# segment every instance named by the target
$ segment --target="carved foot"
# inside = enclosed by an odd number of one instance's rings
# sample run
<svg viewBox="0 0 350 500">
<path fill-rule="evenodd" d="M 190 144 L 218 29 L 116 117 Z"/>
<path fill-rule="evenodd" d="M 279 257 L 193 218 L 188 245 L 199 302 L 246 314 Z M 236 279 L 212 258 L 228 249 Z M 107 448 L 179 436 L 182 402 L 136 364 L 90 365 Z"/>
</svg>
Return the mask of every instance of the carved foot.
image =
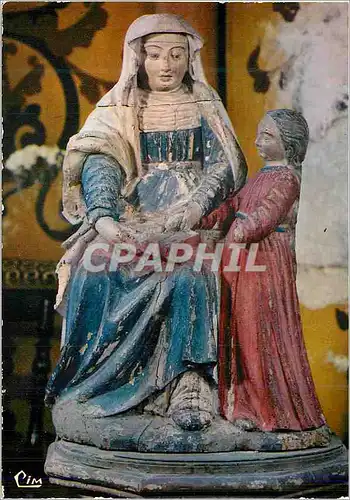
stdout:
<svg viewBox="0 0 350 500">
<path fill-rule="evenodd" d="M 209 412 L 190 409 L 184 409 L 172 414 L 172 418 L 174 422 L 184 430 L 193 431 L 201 430 L 207 426 L 212 422 L 213 418 Z"/>
<path fill-rule="evenodd" d="M 172 418 L 175 423 L 183 429 L 189 431 L 195 431 L 200 430 L 208 426 L 213 421 L 213 397 L 210 386 L 206 380 L 194 371 L 184 373 L 177 384 L 171 397 L 170 405 L 167 414 Z"/>
<path fill-rule="evenodd" d="M 241 419 L 236 419 L 233 423 L 234 426 L 239 429 L 243 431 L 255 431 L 259 430 L 255 423 L 252 420 L 243 418 Z"/>
</svg>

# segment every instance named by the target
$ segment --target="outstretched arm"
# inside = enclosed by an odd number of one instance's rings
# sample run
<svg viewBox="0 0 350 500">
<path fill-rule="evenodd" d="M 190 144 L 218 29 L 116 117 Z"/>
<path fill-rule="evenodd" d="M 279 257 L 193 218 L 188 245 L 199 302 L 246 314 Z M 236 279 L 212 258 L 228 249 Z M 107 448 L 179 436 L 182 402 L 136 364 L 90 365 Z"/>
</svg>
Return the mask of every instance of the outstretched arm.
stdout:
<svg viewBox="0 0 350 500">
<path fill-rule="evenodd" d="M 215 227 L 220 230 L 223 230 L 227 224 L 231 225 L 234 219 L 234 214 L 238 207 L 238 195 L 234 196 L 230 195 L 222 205 L 218 208 L 212 212 L 207 216 L 202 217 L 200 224 L 200 229 L 211 229 Z"/>
</svg>

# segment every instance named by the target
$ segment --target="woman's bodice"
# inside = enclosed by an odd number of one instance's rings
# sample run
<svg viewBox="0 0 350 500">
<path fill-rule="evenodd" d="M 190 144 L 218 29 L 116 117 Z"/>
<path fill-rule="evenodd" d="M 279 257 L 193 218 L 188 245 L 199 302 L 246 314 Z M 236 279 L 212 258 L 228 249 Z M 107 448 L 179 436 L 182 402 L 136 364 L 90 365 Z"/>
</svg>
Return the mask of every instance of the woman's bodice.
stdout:
<svg viewBox="0 0 350 500">
<path fill-rule="evenodd" d="M 220 142 L 204 118 L 200 115 L 198 106 L 187 89 L 181 88 L 173 93 L 158 93 L 140 91 L 139 106 L 137 113 L 138 119 L 141 163 L 143 172 L 127 201 L 121 195 L 125 181 L 122 170 L 107 156 L 94 155 L 86 160 L 82 175 L 83 194 L 87 208 L 88 218 L 93 224 L 101 216 L 111 216 L 116 219 L 123 215 L 127 203 L 131 205 L 139 212 L 153 212 L 166 209 L 175 203 L 186 199 L 196 202 L 201 206 L 203 213 L 207 213 L 220 203 L 232 189 L 233 183 L 232 171 Z"/>
<path fill-rule="evenodd" d="M 187 196 L 198 186 L 202 175 L 202 142 L 201 127 L 192 129 L 163 132 L 159 131 L 153 132 L 141 132 L 140 136 L 142 161 L 145 174 L 137 187 L 132 202 L 137 205 L 141 211 L 154 211 L 165 208 Z"/>
<path fill-rule="evenodd" d="M 133 202 L 142 211 L 154 211 L 165 208 L 178 201 L 198 186 L 202 171 L 202 139 L 201 122 L 198 107 L 188 89 L 183 85 L 171 92 L 151 92 L 139 89 L 138 96 L 138 120 L 140 132 L 140 147 L 144 176 L 136 188 Z"/>
<path fill-rule="evenodd" d="M 147 169 L 147 164 L 160 163 L 168 163 L 185 161 L 196 161 L 201 162 L 201 155 L 202 151 L 201 144 L 201 127 L 192 129 L 163 132 L 159 131 L 153 132 L 141 132 L 140 137 L 142 162 Z"/>
</svg>

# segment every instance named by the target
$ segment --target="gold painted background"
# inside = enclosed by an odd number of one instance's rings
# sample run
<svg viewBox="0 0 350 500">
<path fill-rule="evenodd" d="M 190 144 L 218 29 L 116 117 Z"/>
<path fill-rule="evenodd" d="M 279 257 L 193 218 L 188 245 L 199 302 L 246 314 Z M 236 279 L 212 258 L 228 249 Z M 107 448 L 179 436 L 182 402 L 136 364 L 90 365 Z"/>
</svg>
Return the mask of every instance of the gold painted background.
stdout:
<svg viewBox="0 0 350 500">
<path fill-rule="evenodd" d="M 99 89 L 116 81 L 120 73 L 123 39 L 126 31 L 131 22 L 141 15 L 159 12 L 170 12 L 182 15 L 200 32 L 206 42 L 202 55 L 206 74 L 210 83 L 216 88 L 218 37 L 223 36 L 217 29 L 217 3 L 111 3 L 99 4 L 106 17 L 105 26 L 98 29 L 78 46 L 74 46 L 74 37 L 79 34 L 69 29 L 85 17 L 88 9 L 83 3 L 71 3 L 66 8 L 57 11 L 57 30 L 51 34 L 37 21 L 36 34 L 42 32 L 55 51 L 57 32 L 73 40 L 71 52 L 64 57 L 74 71 L 73 78 L 78 91 L 80 111 L 79 120 L 80 127 L 94 107 L 91 96 L 82 85 L 94 85 L 94 80 L 99 82 Z M 227 30 L 226 50 L 227 108 L 248 162 L 250 175 L 260 168 L 261 164 L 254 147 L 255 132 L 258 122 L 264 113 L 265 96 L 253 91 L 253 82 L 247 71 L 247 60 L 262 35 L 261 22 L 265 20 L 278 21 L 280 14 L 273 11 L 271 3 L 227 3 L 226 8 Z M 347 375 L 336 370 L 335 366 L 327 362 L 328 350 L 344 356 L 347 352 L 347 335 L 337 325 L 334 307 L 328 307 L 314 312 L 302 307 L 302 317 L 308 354 L 318 393 L 325 415 L 332 429 L 343 437 L 346 429 L 347 395 Z M 3 258 L 42 261 L 58 261 L 62 254 L 59 242 L 47 236 L 37 224 L 34 211 L 35 201 L 42 186 L 37 181 L 33 186 L 12 195 L 6 203 L 7 213 L 3 223 Z M 35 55 L 44 69 L 40 92 L 25 97 L 26 104 L 37 103 L 42 107 L 40 117 L 46 129 L 46 145 L 56 145 L 65 120 L 65 104 L 63 90 L 56 73 L 48 61 L 30 46 L 15 40 L 9 40 L 17 46 L 17 53 L 7 58 L 7 69 L 10 87 L 14 90 L 30 70 L 28 57 Z M 58 209 L 61 192 L 61 175 L 57 176 L 49 192 L 44 207 L 44 218 L 52 229 L 63 230 L 69 226 L 59 217 Z M 16 337 L 15 372 L 24 375 L 30 373 L 34 350 L 35 337 L 31 334 Z M 8 2 L 4 7 L 4 14 L 26 10 L 45 5 L 41 3 Z M 19 397 L 14 403 L 20 429 L 25 425 L 26 406 Z M 59 353 L 59 322 L 56 324 L 56 337 L 52 351 L 52 363 L 56 363 Z M 4 184 L 4 193 L 15 184 L 10 181 Z M 20 145 L 20 137 L 24 130 L 18 130 L 15 143 Z M 94 27 L 94 13 L 90 24 Z"/>
</svg>

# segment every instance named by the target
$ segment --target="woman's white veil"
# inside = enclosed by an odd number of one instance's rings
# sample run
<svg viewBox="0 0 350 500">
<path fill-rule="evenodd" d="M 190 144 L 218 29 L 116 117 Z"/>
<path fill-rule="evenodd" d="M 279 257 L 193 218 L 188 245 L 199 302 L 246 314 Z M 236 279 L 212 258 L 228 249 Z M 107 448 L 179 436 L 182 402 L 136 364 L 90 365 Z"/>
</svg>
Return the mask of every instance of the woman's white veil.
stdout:
<svg viewBox="0 0 350 500">
<path fill-rule="evenodd" d="M 200 51 L 203 45 L 202 38 L 185 20 L 178 16 L 171 14 L 153 14 L 142 16 L 134 21 L 130 26 L 126 34 L 124 44 L 122 69 L 119 80 L 113 88 L 98 102 L 97 106 L 109 106 L 114 104 L 131 105 L 135 104 L 134 96 L 132 90 L 137 88 L 137 76 L 141 61 L 142 39 L 148 35 L 158 33 L 179 33 L 187 36 L 189 48 L 189 74 L 194 82 L 199 82 L 209 87 L 205 77 L 201 60 Z"/>
</svg>

